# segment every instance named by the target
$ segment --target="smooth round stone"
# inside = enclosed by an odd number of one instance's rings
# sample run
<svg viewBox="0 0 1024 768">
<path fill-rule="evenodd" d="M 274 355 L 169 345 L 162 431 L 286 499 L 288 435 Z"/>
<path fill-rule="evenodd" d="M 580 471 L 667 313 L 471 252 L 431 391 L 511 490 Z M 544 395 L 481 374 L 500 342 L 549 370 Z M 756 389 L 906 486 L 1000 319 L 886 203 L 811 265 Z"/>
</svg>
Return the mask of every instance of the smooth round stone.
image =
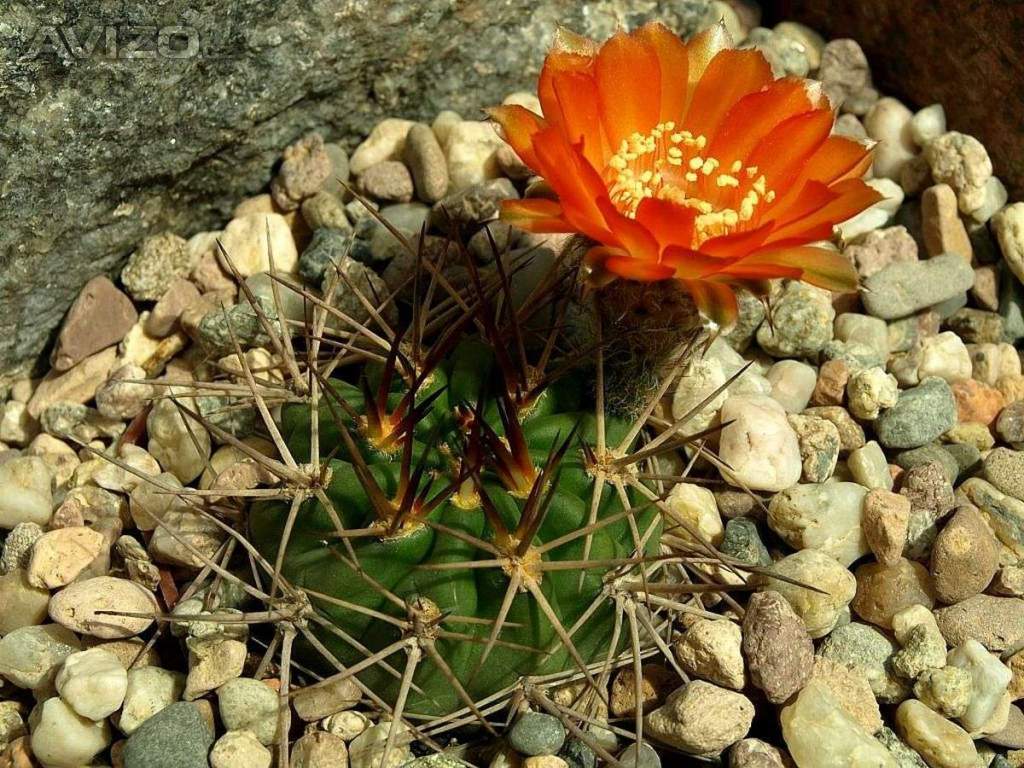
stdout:
<svg viewBox="0 0 1024 768">
<path fill-rule="evenodd" d="M 958 254 L 945 254 L 927 260 L 896 262 L 865 279 L 862 300 L 869 314 L 885 320 L 893 320 L 906 316 L 964 293 L 973 285 L 974 277 L 973 268 Z"/>
<path fill-rule="evenodd" d="M 94 648 L 67 656 L 56 678 L 56 688 L 62 699 L 78 714 L 91 720 L 98 721 L 104 719 L 121 707 L 126 694 L 128 678 L 127 672 L 115 655 L 101 648 Z"/>
<path fill-rule="evenodd" d="M 799 413 L 806 408 L 817 381 L 817 370 L 811 366 L 796 360 L 780 360 L 769 369 L 766 376 L 772 387 L 771 396 L 779 402 L 788 413 Z"/>
<path fill-rule="evenodd" d="M 662 764 L 661 759 L 657 752 L 647 743 L 638 744 L 632 743 L 625 748 L 617 757 L 623 768 L 661 768 Z"/>
<path fill-rule="evenodd" d="M 0 637 L 22 627 L 37 625 L 45 621 L 50 595 L 48 590 L 34 586 L 28 581 L 26 572 L 19 567 L 0 576 L 0 605 L 4 606 L 0 614 Z"/>
<path fill-rule="evenodd" d="M 277 281 L 276 288 L 280 303 L 279 317 L 299 323 L 305 321 L 305 300 L 302 294 Z M 261 272 L 246 278 L 245 282 L 254 295 L 263 299 L 266 304 L 273 307 L 278 307 L 274 297 L 275 281 L 269 272 Z M 292 333 L 297 332 L 297 328 L 291 326 Z"/>
<path fill-rule="evenodd" d="M 11 529 L 20 523 L 29 522 L 44 526 L 49 522 L 52 512 L 52 473 L 43 459 L 36 456 L 20 456 L 0 464 L 0 529 Z"/>
<path fill-rule="evenodd" d="M 560 750 L 565 740 L 566 734 L 565 727 L 558 718 L 544 713 L 534 712 L 527 712 L 518 719 L 508 734 L 508 742 L 511 747 L 522 754 L 529 756 L 540 755 L 554 755 Z"/>
<path fill-rule="evenodd" d="M 79 639 L 65 627 L 55 624 L 27 626 L 13 631 L 0 639 L 0 674 L 18 688 L 36 689 L 48 682 L 66 657 L 80 649 Z"/>
<path fill-rule="evenodd" d="M 972 506 L 964 506 L 959 509 L 940 531 L 932 547 L 931 566 L 935 592 L 939 599 L 948 604 L 958 603 L 983 591 L 989 584 L 999 568 L 1000 554 L 999 543 L 988 526 L 983 515 Z"/>
<path fill-rule="evenodd" d="M 844 565 L 849 565 L 869 551 L 868 543 L 861 529 L 863 503 L 867 490 L 857 483 L 834 482 L 822 484 L 802 484 L 791 487 L 773 497 L 768 508 L 768 524 L 779 536 L 796 549 L 815 549 L 833 557 Z"/>
<path fill-rule="evenodd" d="M 209 756 L 211 768 L 270 768 L 273 761 L 273 757 L 270 751 L 256 739 L 252 733 L 247 731 L 229 731 L 219 738 L 214 745 Z"/>
<path fill-rule="evenodd" d="M 329 732 L 319 731 L 310 731 L 294 742 L 291 749 L 291 768 L 348 768 L 349 764 L 347 745 L 343 739 Z"/>
<path fill-rule="evenodd" d="M 979 764 L 979 758 L 974 743 L 966 731 L 932 710 L 916 699 L 911 699 L 902 703 L 897 710 L 896 717 L 897 728 L 902 738 L 932 766 L 943 768 L 976 768 Z"/>
<path fill-rule="evenodd" d="M 985 479 L 1001 491 L 1019 500 L 1024 500 L 1024 451 L 1017 451 L 1001 447 L 993 450 L 985 457 L 983 464 L 983 472 Z"/>
<path fill-rule="evenodd" d="M 717 546 L 721 543 L 724 533 L 723 525 L 714 494 L 705 487 L 689 483 L 676 484 L 664 502 L 672 518 L 678 522 L 677 535 L 686 541 L 694 541 L 696 536 L 702 542 Z"/>
<path fill-rule="evenodd" d="M 832 339 L 835 314 L 828 292 L 798 281 L 793 281 L 786 284 L 781 294 L 773 302 L 773 322 L 771 326 L 765 322 L 758 330 L 756 335 L 759 346 L 769 354 L 776 357 L 812 357 Z"/>
<path fill-rule="evenodd" d="M 247 730 L 252 732 L 262 744 L 266 745 L 275 742 L 278 722 L 278 697 L 275 691 L 263 682 L 250 678 L 236 678 L 225 683 L 217 689 L 218 709 L 222 721 L 228 730 Z"/>
<path fill-rule="evenodd" d="M 754 706 L 746 696 L 700 680 L 693 680 L 670 694 L 663 705 L 644 717 L 646 729 L 656 739 L 687 753 L 697 755 L 713 755 L 719 753 L 747 735 L 753 722 Z"/>
<path fill-rule="evenodd" d="M 1012 677 L 1011 670 L 976 640 L 969 638 L 966 642 L 950 651 L 947 658 L 948 664 L 966 670 L 972 677 L 972 694 L 966 710 L 960 718 L 963 727 L 970 732 L 981 731 L 994 715 L 1002 702 Z M 997 725 L 996 731 L 1002 727 L 1004 723 Z"/>
<path fill-rule="evenodd" d="M 186 702 L 177 702 L 168 706 L 145 721 L 128 739 L 123 752 L 123 768 L 208 768 L 207 754 L 213 741 L 213 734 L 210 726 L 193 704 Z"/>
<path fill-rule="evenodd" d="M 857 583 L 853 574 L 832 557 L 814 549 L 799 551 L 780 560 L 771 569 L 772 574 L 785 577 L 787 581 L 769 576 L 765 588 L 779 592 L 790 604 L 803 621 L 812 638 L 820 638 L 832 631 L 856 593 Z M 814 584 L 819 591 L 808 590 L 797 584 Z"/>
<path fill-rule="evenodd" d="M 864 620 L 886 629 L 890 628 L 893 615 L 910 606 L 921 605 L 931 608 L 935 602 L 934 590 L 929 572 L 919 563 L 902 558 L 892 565 L 877 563 L 866 563 L 856 569 L 857 592 L 851 606 L 854 612 Z"/>
<path fill-rule="evenodd" d="M 868 489 L 876 489 L 891 490 L 893 486 L 893 481 L 884 452 L 876 441 L 869 441 L 863 446 L 852 451 L 847 459 L 847 465 L 856 482 Z"/>
<path fill-rule="evenodd" d="M 54 697 L 46 700 L 34 710 L 30 718 L 32 752 L 37 759 L 50 768 L 77 768 L 87 764 L 111 743 L 111 731 L 106 721 L 96 722 L 78 715 L 70 706 L 59 698 Z"/>
<path fill-rule="evenodd" d="M 916 387 L 901 392 L 896 405 L 881 414 L 874 426 L 880 443 L 887 448 L 914 448 L 933 441 L 956 424 L 956 403 L 948 383 L 938 377 L 925 380 Z"/>
<path fill-rule="evenodd" d="M 820 644 L 819 655 L 841 663 L 863 675 L 878 700 L 885 703 L 898 702 L 905 698 L 908 692 L 906 684 L 895 676 L 892 669 L 891 660 L 897 649 L 896 643 L 877 629 L 869 625 L 854 621 L 837 628 Z"/>
<path fill-rule="evenodd" d="M 786 418 L 786 411 L 775 399 L 762 395 L 740 395 L 730 397 L 722 406 L 721 421 L 726 424 L 720 434 L 719 456 L 732 470 L 723 470 L 725 478 L 732 483 L 754 490 L 780 491 L 798 482 L 802 471 L 802 461 L 798 438 Z"/>
<path fill-rule="evenodd" d="M 182 673 L 153 666 L 130 669 L 127 676 L 127 686 L 122 709 L 118 721 L 118 727 L 125 735 L 131 735 L 143 723 L 158 712 L 180 699 L 185 687 L 185 677 Z"/>
<path fill-rule="evenodd" d="M 155 597 L 148 590 L 132 581 L 116 577 L 101 576 L 73 583 L 53 596 L 49 608 L 50 617 L 55 621 L 79 633 L 105 639 L 124 638 L 139 634 L 150 626 L 159 610 Z M 143 617 L 120 615 L 116 612 L 143 614 Z"/>
</svg>

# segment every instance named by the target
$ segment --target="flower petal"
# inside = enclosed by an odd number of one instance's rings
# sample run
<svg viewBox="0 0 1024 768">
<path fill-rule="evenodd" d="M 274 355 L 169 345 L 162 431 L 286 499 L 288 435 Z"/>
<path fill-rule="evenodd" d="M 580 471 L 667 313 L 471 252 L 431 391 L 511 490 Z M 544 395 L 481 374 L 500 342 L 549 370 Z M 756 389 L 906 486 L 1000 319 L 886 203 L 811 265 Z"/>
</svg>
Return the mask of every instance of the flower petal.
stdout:
<svg viewBox="0 0 1024 768">
<path fill-rule="evenodd" d="M 681 280 L 683 284 L 690 293 L 700 312 L 713 321 L 724 330 L 730 329 L 735 322 L 738 315 L 738 305 L 733 289 L 724 283 L 694 280 Z"/>
<path fill-rule="evenodd" d="M 557 27 L 550 51 L 544 61 L 538 81 L 538 95 L 545 119 L 551 124 L 562 125 L 565 118 L 554 88 L 554 79 L 556 75 L 564 73 L 575 73 L 592 74 L 593 63 L 599 46 L 593 41 L 570 31 L 563 27 Z"/>
<path fill-rule="evenodd" d="M 564 218 L 561 203 L 541 198 L 532 198 L 524 200 L 507 200 L 502 202 L 500 218 L 504 221 L 527 231 L 538 233 L 569 232 L 574 232 L 575 228 Z"/>
<path fill-rule="evenodd" d="M 742 257 L 759 248 L 772 233 L 773 223 L 768 222 L 754 229 L 720 236 L 704 241 L 700 246 L 701 251 L 716 257 Z"/>
<path fill-rule="evenodd" d="M 487 114 L 501 126 L 504 132 L 506 140 L 524 163 L 532 169 L 536 169 L 536 157 L 533 151 L 532 142 L 533 137 L 547 126 L 543 118 L 531 111 L 519 105 L 503 105 L 488 109 Z"/>
<path fill-rule="evenodd" d="M 758 91 L 773 82 L 771 67 L 762 53 L 756 50 L 741 50 L 727 49 L 719 51 L 710 62 L 696 86 L 683 123 L 684 127 L 696 135 L 704 135 L 710 142 L 726 114 L 740 98 L 750 93 Z"/>
<path fill-rule="evenodd" d="M 621 142 L 635 132 L 646 134 L 658 123 L 660 112 L 661 75 L 659 60 L 654 51 L 643 39 L 619 31 L 603 44 L 596 59 L 594 68 L 601 108 L 603 125 L 611 147 L 617 148 Z"/>
<path fill-rule="evenodd" d="M 835 251 L 813 246 L 796 246 L 794 247 L 766 248 L 729 267 L 727 271 L 730 276 L 746 279 L 756 279 L 776 277 L 791 277 L 800 279 L 817 286 L 835 291 L 851 291 L 857 289 L 858 279 L 856 269 L 846 257 Z"/>
<path fill-rule="evenodd" d="M 734 43 L 730 34 L 724 24 L 720 22 L 709 27 L 689 39 L 686 44 L 688 55 L 688 89 L 691 97 L 696 86 L 706 71 L 710 63 L 719 52 L 733 47 Z"/>
<path fill-rule="evenodd" d="M 680 279 L 697 279 L 710 278 L 728 267 L 735 259 L 717 257 L 694 249 L 676 246 L 671 246 L 664 251 L 661 263 L 672 268 L 674 276 Z"/>
<path fill-rule="evenodd" d="M 834 123 L 834 114 L 829 110 L 813 110 L 789 118 L 776 125 L 751 151 L 747 163 L 758 168 L 758 172 L 766 177 L 769 190 L 787 190 L 808 160 L 827 139 Z"/>
<path fill-rule="evenodd" d="M 592 285 L 601 286 L 610 283 L 615 277 L 645 282 L 659 281 L 673 276 L 672 269 L 658 263 L 632 257 L 629 253 L 620 248 L 604 246 L 595 246 L 588 251 L 584 259 L 590 270 L 588 280 Z"/>
<path fill-rule="evenodd" d="M 657 242 L 659 253 L 663 253 L 667 246 L 688 246 L 692 243 L 694 222 L 697 212 L 693 209 L 677 205 L 668 201 L 654 198 L 645 198 L 637 208 L 635 220 L 649 232 Z"/>
<path fill-rule="evenodd" d="M 606 196 L 597 200 L 597 205 L 614 237 L 614 244 L 618 245 L 628 252 L 631 257 L 656 264 L 659 259 L 659 245 L 654 236 L 640 223 L 627 217 L 618 211 Z"/>
<path fill-rule="evenodd" d="M 583 155 L 595 169 L 602 169 L 609 154 L 608 143 L 601 120 L 601 113 L 596 82 L 591 75 L 580 72 L 566 72 L 553 74 L 552 83 L 562 114 L 561 125 L 565 139 L 571 144 L 582 144 Z"/>
<path fill-rule="evenodd" d="M 871 205 L 884 198 L 880 193 L 859 179 L 849 179 L 826 188 L 832 199 L 815 209 L 807 210 L 804 214 L 785 222 L 778 223 L 766 243 L 777 243 L 787 240 L 800 240 L 804 242 L 826 239 L 832 236 L 835 225 L 859 213 Z M 820 182 L 809 182 L 807 187 L 821 186 Z"/>
<path fill-rule="evenodd" d="M 659 121 L 680 123 L 683 116 L 688 95 L 687 90 L 689 63 L 689 55 L 687 46 L 678 36 L 662 23 L 656 22 L 649 22 L 639 29 L 636 35 L 648 45 L 655 54 L 658 60 L 660 73 L 660 108 Z"/>
</svg>

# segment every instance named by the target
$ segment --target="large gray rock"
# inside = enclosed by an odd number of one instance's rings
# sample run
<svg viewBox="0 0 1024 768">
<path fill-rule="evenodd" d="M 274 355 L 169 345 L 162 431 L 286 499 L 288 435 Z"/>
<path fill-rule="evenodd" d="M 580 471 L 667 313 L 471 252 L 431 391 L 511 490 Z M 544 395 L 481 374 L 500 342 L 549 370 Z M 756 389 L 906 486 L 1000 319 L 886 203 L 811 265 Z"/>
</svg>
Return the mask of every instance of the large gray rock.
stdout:
<svg viewBox="0 0 1024 768">
<path fill-rule="evenodd" d="M 18 0 L 5 8 L 0 31 L 0 154 L 5 160 L 0 173 L 0 373 L 10 375 L 36 363 L 69 305 L 87 279 L 103 272 L 113 277 L 142 237 L 168 229 L 184 236 L 222 225 L 236 201 L 267 186 L 281 149 L 312 129 L 351 148 L 380 118 L 388 114 L 429 121 L 442 109 L 455 109 L 471 120 L 513 90 L 532 87 L 556 22 L 594 37 L 608 36 L 620 23 L 629 28 L 657 15 L 685 35 L 715 20 L 712 0 L 603 0 L 582 3 L 571 0 L 466 0 L 454 8 L 449 0 L 383 0 L 369 4 L 319 0 L 286 0 L 270 5 L 249 0 L 214 0 L 199 11 L 187 0 L 154 3 Z"/>
</svg>

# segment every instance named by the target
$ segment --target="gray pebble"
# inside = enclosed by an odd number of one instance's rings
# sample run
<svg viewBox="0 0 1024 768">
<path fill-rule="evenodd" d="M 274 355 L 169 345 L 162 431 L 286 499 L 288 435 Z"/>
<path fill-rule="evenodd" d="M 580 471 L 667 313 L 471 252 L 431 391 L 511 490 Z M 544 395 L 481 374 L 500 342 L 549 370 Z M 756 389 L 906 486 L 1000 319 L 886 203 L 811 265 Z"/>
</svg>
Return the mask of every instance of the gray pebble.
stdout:
<svg viewBox="0 0 1024 768">
<path fill-rule="evenodd" d="M 564 726 L 558 718 L 548 714 L 536 712 L 527 712 L 518 719 L 511 729 L 508 735 L 508 742 L 511 747 L 522 754 L 529 756 L 548 755 L 554 755 L 561 749 L 566 737 L 566 731 Z"/>
<path fill-rule="evenodd" d="M 456 193 L 451 194 L 436 203 L 431 212 L 430 219 L 431 226 L 444 232 L 449 232 L 452 226 L 463 227 L 495 218 L 499 211 L 502 200 L 518 199 L 519 195 L 509 179 L 499 178 L 474 185 Z"/>
<path fill-rule="evenodd" d="M 957 297 L 973 286 L 974 272 L 970 265 L 956 254 L 945 254 L 930 259 L 913 262 L 900 262 L 891 264 L 865 280 L 862 300 L 869 314 L 888 320 L 904 317 L 918 311 Z"/>
<path fill-rule="evenodd" d="M 984 459 L 984 476 L 993 485 L 1001 491 L 1020 500 L 1024 500 L 1024 452 L 1001 447 L 991 451 Z"/>
<path fill-rule="evenodd" d="M 955 481 L 960 472 L 960 467 L 957 461 L 945 446 L 937 445 L 922 445 L 924 446 L 899 452 L 893 459 L 896 464 L 906 470 L 934 462 L 940 466 L 943 474 L 951 484 Z"/>
<path fill-rule="evenodd" d="M 726 523 L 724 537 L 720 547 L 720 551 L 750 565 L 768 566 L 772 564 L 771 556 L 762 541 L 755 522 L 751 519 L 746 517 L 738 517 L 730 520 Z"/>
<path fill-rule="evenodd" d="M 178 702 L 166 707 L 142 723 L 127 740 L 123 755 L 123 768 L 208 768 L 207 753 L 213 742 L 213 734 L 195 706 L 187 702 Z"/>
<path fill-rule="evenodd" d="M 319 284 L 322 280 L 325 271 L 330 264 L 335 263 L 348 252 L 352 238 L 352 234 L 334 229 L 321 228 L 315 230 L 309 243 L 300 256 L 298 264 L 298 270 L 303 279 L 312 284 Z"/>
<path fill-rule="evenodd" d="M 270 340 L 255 309 L 246 299 L 230 307 L 215 309 L 204 316 L 197 329 L 197 341 L 202 348 L 210 354 L 223 356 L 235 352 L 234 341 L 243 349 L 259 346 L 269 346 Z M 273 326 L 277 319 L 276 310 L 273 304 L 260 297 L 255 297 L 264 314 Z"/>
<path fill-rule="evenodd" d="M 359 177 L 359 187 L 364 194 L 382 202 L 407 202 L 411 200 L 414 192 L 413 180 L 407 167 L 401 161 L 382 161 L 367 168 Z"/>
<path fill-rule="evenodd" d="M 933 377 L 926 379 L 916 387 L 902 391 L 895 406 L 883 412 L 875 423 L 876 433 L 881 444 L 888 448 L 915 448 L 933 441 L 956 424 L 957 416 L 956 404 L 950 385 L 941 379 Z"/>
<path fill-rule="evenodd" d="M 626 747 L 620 754 L 617 759 L 624 768 L 661 768 L 661 760 L 658 754 L 649 744 L 645 743 L 639 745 L 639 751 L 636 742 Z"/>
</svg>

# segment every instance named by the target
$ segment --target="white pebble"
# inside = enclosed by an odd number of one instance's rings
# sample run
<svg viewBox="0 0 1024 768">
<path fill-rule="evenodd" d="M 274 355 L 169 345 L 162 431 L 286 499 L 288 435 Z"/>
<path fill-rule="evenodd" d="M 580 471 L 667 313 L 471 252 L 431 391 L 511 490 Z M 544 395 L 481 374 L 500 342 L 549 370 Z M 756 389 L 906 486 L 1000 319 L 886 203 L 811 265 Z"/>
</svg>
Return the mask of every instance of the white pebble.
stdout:
<svg viewBox="0 0 1024 768">
<path fill-rule="evenodd" d="M 293 235 L 284 217 L 276 213 L 252 213 L 232 219 L 225 228 L 221 236 L 221 243 L 231 265 L 243 277 L 271 270 L 270 254 L 272 250 L 275 271 L 281 274 L 294 273 L 298 263 L 298 253 Z M 223 257 L 218 248 L 218 259 Z"/>
<path fill-rule="evenodd" d="M 720 459 L 732 469 L 721 469 L 723 477 L 732 483 L 756 490 L 780 491 L 798 482 L 801 474 L 802 464 L 797 435 L 788 422 L 784 408 L 775 400 L 763 395 L 741 395 L 730 397 L 722 406 L 721 419 L 725 425 L 720 434 Z"/>
<path fill-rule="evenodd" d="M 78 638 L 65 627 L 54 624 L 27 626 L 12 631 L 0 639 L 0 675 L 19 688 L 36 689 L 50 681 L 60 665 L 67 656 L 81 648 Z"/>
<path fill-rule="evenodd" d="M 921 380 L 931 376 L 939 377 L 950 383 L 970 379 L 972 374 L 972 364 L 970 354 L 962 339 L 955 332 L 947 331 L 924 338 L 921 344 L 920 360 L 918 367 L 918 376 Z"/>
<path fill-rule="evenodd" d="M 23 522 L 31 522 L 44 526 L 49 522 L 52 512 L 52 474 L 45 461 L 38 456 L 21 456 L 10 460 L 0 465 L 0 529 L 10 529 Z"/>
<path fill-rule="evenodd" d="M 725 531 L 714 495 L 709 489 L 699 485 L 688 483 L 679 483 L 671 491 L 665 501 L 670 514 L 678 529 L 673 533 L 683 540 L 693 542 L 696 538 L 705 543 L 709 543 L 716 546 L 721 543 Z"/>
<path fill-rule="evenodd" d="M 105 546 L 105 539 L 102 534 L 91 528 L 83 526 L 74 526 L 45 532 L 35 543 L 28 569 L 28 580 L 34 586 L 55 589 L 65 586 L 79 576 L 96 558 Z"/>
<path fill-rule="evenodd" d="M 30 718 L 32 752 L 37 759 L 49 768 L 78 768 L 90 763 L 94 757 L 109 746 L 112 740 L 109 726 L 106 721 L 94 722 L 75 713 L 73 709 L 59 698 L 55 697 L 46 700 L 34 710 Z"/>
<path fill-rule="evenodd" d="M 79 715 L 94 721 L 103 720 L 122 706 L 127 688 L 127 672 L 116 656 L 102 648 L 94 648 L 69 655 L 56 677 L 56 688 L 62 699 Z"/>
<path fill-rule="evenodd" d="M 946 118 L 943 106 L 937 103 L 918 110 L 911 119 L 910 126 L 911 137 L 918 146 L 923 147 L 929 142 L 946 132 Z"/>
<path fill-rule="evenodd" d="M 50 617 L 58 623 L 79 633 L 105 639 L 129 637 L 140 633 L 150 626 L 159 610 L 155 597 L 143 587 L 126 579 L 107 576 L 100 576 L 73 583 L 54 595 L 49 606 Z M 142 616 L 117 615 L 120 613 L 134 613 Z"/>
<path fill-rule="evenodd" d="M 951 650 L 947 657 L 947 664 L 970 671 L 973 683 L 971 699 L 966 712 L 959 718 L 965 729 L 971 732 L 978 732 L 986 725 L 1001 703 L 1012 677 L 1011 670 L 974 638 L 969 638 L 961 645 Z"/>
<path fill-rule="evenodd" d="M 864 118 L 864 125 L 868 136 L 879 142 L 874 149 L 873 171 L 875 176 L 899 181 L 901 171 L 908 161 L 913 158 L 917 150 L 912 137 L 910 125 L 913 114 L 906 106 L 895 98 L 883 97 L 875 103 Z"/>
<path fill-rule="evenodd" d="M 788 413 L 800 413 L 807 407 L 817 381 L 817 372 L 814 367 L 796 360 L 779 360 L 767 371 L 766 378 L 772 384 L 771 396 L 783 406 Z"/>
<path fill-rule="evenodd" d="M 153 666 L 130 669 L 127 675 L 127 686 L 123 704 L 118 722 L 119 729 L 126 735 L 130 735 L 147 719 L 181 698 L 185 687 L 185 676 L 179 672 L 168 670 Z"/>
<path fill-rule="evenodd" d="M 154 406 L 147 419 L 147 428 L 149 437 L 148 450 L 164 469 L 172 473 L 183 483 L 188 483 L 200 475 L 211 452 L 211 442 L 209 434 L 201 424 L 191 417 L 185 416 L 170 399 L 162 399 Z"/>
</svg>

